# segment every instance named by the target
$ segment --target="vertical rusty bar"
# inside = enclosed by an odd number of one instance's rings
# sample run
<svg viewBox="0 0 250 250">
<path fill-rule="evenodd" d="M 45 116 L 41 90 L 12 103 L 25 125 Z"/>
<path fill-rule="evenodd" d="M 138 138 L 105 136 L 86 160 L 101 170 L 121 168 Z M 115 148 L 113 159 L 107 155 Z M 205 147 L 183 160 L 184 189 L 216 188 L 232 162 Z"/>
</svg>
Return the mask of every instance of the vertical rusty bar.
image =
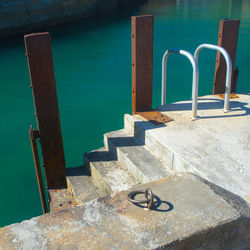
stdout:
<svg viewBox="0 0 250 250">
<path fill-rule="evenodd" d="M 48 213 L 47 202 L 46 204 L 46 199 L 43 182 L 42 177 L 41 169 L 40 164 L 38 151 L 37 146 L 36 139 L 39 138 L 39 132 L 34 130 L 33 130 L 32 126 L 29 131 L 31 144 L 32 149 L 33 157 L 35 168 L 37 180 L 40 196 L 43 211 L 44 215 L 46 213 Z"/>
<path fill-rule="evenodd" d="M 233 90 L 230 92 L 235 93 L 237 89 L 238 78 L 239 72 L 239 68 L 237 66 L 234 68 L 233 75 L 234 73 L 233 78 L 231 90 Z"/>
<path fill-rule="evenodd" d="M 29 68 L 32 89 L 35 106 L 37 122 L 40 135 L 40 140 L 47 184 L 47 188 L 50 189 L 63 188 L 67 186 L 65 172 L 65 162 L 62 137 L 59 117 L 59 113 L 55 79 L 54 72 L 50 39 L 49 33 L 40 33 L 25 35 L 24 37 L 27 57 Z"/>
<path fill-rule="evenodd" d="M 152 94 L 153 60 L 153 15 L 145 15 L 143 16 L 134 16 L 131 18 L 132 38 L 132 114 L 143 111 L 147 111 L 152 110 Z"/>
<path fill-rule="evenodd" d="M 224 48 L 229 54 L 232 62 L 232 68 L 234 69 L 235 65 L 235 61 L 237 48 L 238 36 L 240 21 L 241 20 L 231 20 L 223 19 L 225 20 L 220 20 L 218 38 L 218 46 L 220 46 Z M 223 56 L 218 52 L 217 51 L 216 63 L 214 79 L 213 93 L 216 94 L 223 94 L 225 91 L 226 68 L 226 64 Z M 232 75 L 232 81 L 234 77 L 234 72 Z M 231 91 L 231 93 L 233 89 L 232 87 Z"/>
</svg>

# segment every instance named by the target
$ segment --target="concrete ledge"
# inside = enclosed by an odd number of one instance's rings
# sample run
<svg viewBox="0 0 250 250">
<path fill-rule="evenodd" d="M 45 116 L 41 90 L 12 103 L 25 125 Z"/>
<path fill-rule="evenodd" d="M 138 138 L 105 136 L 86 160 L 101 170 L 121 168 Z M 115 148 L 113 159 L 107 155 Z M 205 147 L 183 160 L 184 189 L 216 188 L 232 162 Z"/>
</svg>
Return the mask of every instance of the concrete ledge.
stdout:
<svg viewBox="0 0 250 250">
<path fill-rule="evenodd" d="M 238 94 L 239 98 L 230 100 L 230 110 L 227 114 L 223 112 L 223 100 L 216 96 L 205 96 L 199 98 L 198 113 L 199 117 L 196 121 L 191 121 L 191 100 L 174 103 L 159 107 L 159 110 L 164 114 L 173 118 L 175 120 L 164 125 L 154 125 L 137 115 L 125 115 L 125 129 L 135 136 L 152 153 L 161 160 L 169 165 L 173 172 L 191 172 L 200 176 L 218 185 L 235 194 L 240 196 L 249 203 L 250 201 L 250 136 L 250 93 Z"/>
<path fill-rule="evenodd" d="M 82 206 L 76 206 L 69 209 L 45 215 L 0 229 L 0 249 L 94 249 L 178 249 L 182 248 L 187 249 L 201 248 L 210 249 L 244 249 L 250 246 L 249 229 L 250 225 L 248 205 L 242 200 L 243 204 L 239 203 L 224 190 L 218 187 L 221 191 L 216 193 L 206 181 L 191 174 L 187 173 L 172 176 L 147 184 L 157 196 L 157 203 L 154 210 L 148 211 L 134 205 L 127 200 L 127 191 L 119 193 L 112 197 L 107 197 L 92 201 Z M 137 188 L 145 189 L 145 185 Z M 238 207 L 232 204 L 238 203 Z"/>
</svg>

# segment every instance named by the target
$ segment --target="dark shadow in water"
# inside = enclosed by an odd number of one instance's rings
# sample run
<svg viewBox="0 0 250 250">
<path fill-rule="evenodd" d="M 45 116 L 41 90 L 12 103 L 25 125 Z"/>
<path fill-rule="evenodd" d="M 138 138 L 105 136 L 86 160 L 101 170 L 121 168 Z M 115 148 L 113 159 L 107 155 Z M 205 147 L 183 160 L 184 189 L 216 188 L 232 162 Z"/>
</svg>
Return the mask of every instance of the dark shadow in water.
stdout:
<svg viewBox="0 0 250 250">
<path fill-rule="evenodd" d="M 73 36 L 79 34 L 79 32 L 87 32 L 87 31 L 100 26 L 104 27 L 112 23 L 124 22 L 127 18 L 130 22 L 130 17 L 136 14 L 143 5 L 149 1 L 147 0 L 136 0 L 128 1 L 124 0 L 124 2 L 121 2 L 118 6 L 111 9 L 102 11 L 97 8 L 95 12 L 92 16 L 87 16 L 83 14 L 81 17 L 77 17 L 76 20 L 69 20 L 64 23 L 57 24 L 48 26 L 41 24 L 40 27 L 34 28 L 26 32 L 24 32 L 0 39 L 0 48 L 7 48 L 14 47 L 22 45 L 24 46 L 23 36 L 28 33 L 41 32 L 50 32 L 50 34 L 53 39 L 57 39 Z"/>
</svg>

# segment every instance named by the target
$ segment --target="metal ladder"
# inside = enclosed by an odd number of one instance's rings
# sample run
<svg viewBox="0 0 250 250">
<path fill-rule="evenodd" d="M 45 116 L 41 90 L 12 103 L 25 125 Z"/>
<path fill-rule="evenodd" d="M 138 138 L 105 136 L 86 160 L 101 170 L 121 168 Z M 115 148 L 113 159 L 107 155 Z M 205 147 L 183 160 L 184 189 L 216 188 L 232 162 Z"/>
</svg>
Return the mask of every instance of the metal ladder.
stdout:
<svg viewBox="0 0 250 250">
<path fill-rule="evenodd" d="M 198 57 L 201 50 L 205 48 L 218 51 L 224 56 L 226 63 L 227 67 L 226 78 L 225 97 L 224 102 L 224 112 L 228 112 L 229 108 L 230 94 L 231 85 L 232 67 L 232 63 L 229 55 L 227 51 L 223 48 L 219 46 L 210 44 L 200 44 L 195 51 L 194 56 L 189 52 L 184 50 L 174 49 L 168 49 L 164 54 L 162 61 L 162 86 L 161 105 L 165 105 L 166 103 L 166 84 L 167 60 L 170 53 L 173 53 L 185 56 L 188 58 L 192 65 L 193 69 L 192 92 L 192 119 L 196 119 L 197 117 L 198 96 L 199 78 L 199 74 Z"/>
</svg>

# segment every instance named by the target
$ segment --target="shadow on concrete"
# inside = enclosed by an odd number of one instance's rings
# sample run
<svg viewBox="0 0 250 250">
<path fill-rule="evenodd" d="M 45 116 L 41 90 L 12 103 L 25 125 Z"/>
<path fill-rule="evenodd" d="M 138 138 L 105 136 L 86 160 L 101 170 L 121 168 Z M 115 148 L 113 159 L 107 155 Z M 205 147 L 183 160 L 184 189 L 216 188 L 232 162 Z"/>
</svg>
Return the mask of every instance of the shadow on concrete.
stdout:
<svg viewBox="0 0 250 250">
<path fill-rule="evenodd" d="M 72 167 L 66 168 L 66 175 L 67 177 L 74 176 L 90 176 L 90 173 L 88 169 L 83 166 L 78 166 L 80 167 Z"/>
<path fill-rule="evenodd" d="M 86 157 L 92 162 L 110 161 L 114 160 L 114 157 L 112 157 L 109 151 L 93 151 L 95 152 L 90 152 L 84 153 L 84 157 Z"/>
<path fill-rule="evenodd" d="M 129 147 L 144 146 L 147 131 L 150 130 L 169 126 L 169 123 L 163 124 L 155 124 L 149 121 L 134 121 L 134 136 L 129 136 L 125 137 L 121 136 L 115 137 L 107 137 L 108 151 L 103 150 L 92 152 L 86 153 L 85 156 L 90 162 L 113 161 L 117 161 L 118 157 L 116 147 Z M 248 116 L 250 113 L 250 108 L 246 105 L 250 105 L 246 102 L 241 102 L 236 99 L 232 99 L 230 102 L 230 109 L 235 113 L 224 113 L 221 115 L 201 116 L 196 121 L 200 119 L 223 118 Z M 198 115 L 200 110 L 218 110 L 220 109 L 223 113 L 224 100 L 215 98 L 204 98 L 198 105 Z M 180 103 L 175 103 L 160 107 L 159 111 L 180 111 L 191 110 L 192 103 L 186 102 Z M 241 112 L 238 115 L 237 112 Z"/>
<path fill-rule="evenodd" d="M 112 137 L 107 139 L 107 143 L 108 145 L 109 151 L 99 151 L 89 152 L 84 154 L 85 157 L 92 162 L 111 161 L 115 161 L 118 159 L 117 154 L 116 147 L 120 147 L 137 146 L 142 146 L 145 144 L 138 140 L 133 136 L 130 137 Z"/>
<path fill-rule="evenodd" d="M 197 117 L 200 119 L 219 118 L 239 117 L 242 116 L 246 116 L 250 114 L 250 109 L 247 107 L 248 103 L 244 102 L 240 102 L 235 99 L 231 99 L 230 102 L 230 109 L 227 116 L 225 113 L 222 115 L 201 116 Z M 219 109 L 223 110 L 224 104 L 224 100 L 221 99 L 221 100 L 213 98 L 203 98 L 205 99 L 200 99 L 200 101 L 212 101 L 210 102 L 198 102 L 197 114 L 199 115 L 199 110 L 219 110 Z M 192 104 L 191 102 L 185 103 L 181 102 L 183 103 L 175 103 L 169 104 L 165 106 L 159 107 L 159 111 L 161 112 L 168 111 L 191 111 L 192 109 Z M 246 111 L 242 114 L 230 114 L 230 110 L 235 112 L 240 111 Z"/>
<path fill-rule="evenodd" d="M 167 201 L 162 201 L 156 194 L 155 197 L 156 201 L 153 204 L 152 210 L 159 212 L 169 212 L 173 210 L 174 209 L 174 205 L 171 203 Z"/>
<path fill-rule="evenodd" d="M 89 152 L 84 154 L 84 158 L 86 158 L 90 161 L 92 162 L 113 161 L 117 161 L 118 159 L 116 147 L 127 147 L 144 146 L 145 144 L 146 130 L 154 129 L 158 128 L 165 127 L 168 125 L 160 123 L 156 124 L 150 121 L 137 121 L 136 123 L 135 121 L 134 132 L 134 136 L 120 137 L 108 137 L 107 139 L 108 151 L 101 150 L 99 151 Z"/>
</svg>

